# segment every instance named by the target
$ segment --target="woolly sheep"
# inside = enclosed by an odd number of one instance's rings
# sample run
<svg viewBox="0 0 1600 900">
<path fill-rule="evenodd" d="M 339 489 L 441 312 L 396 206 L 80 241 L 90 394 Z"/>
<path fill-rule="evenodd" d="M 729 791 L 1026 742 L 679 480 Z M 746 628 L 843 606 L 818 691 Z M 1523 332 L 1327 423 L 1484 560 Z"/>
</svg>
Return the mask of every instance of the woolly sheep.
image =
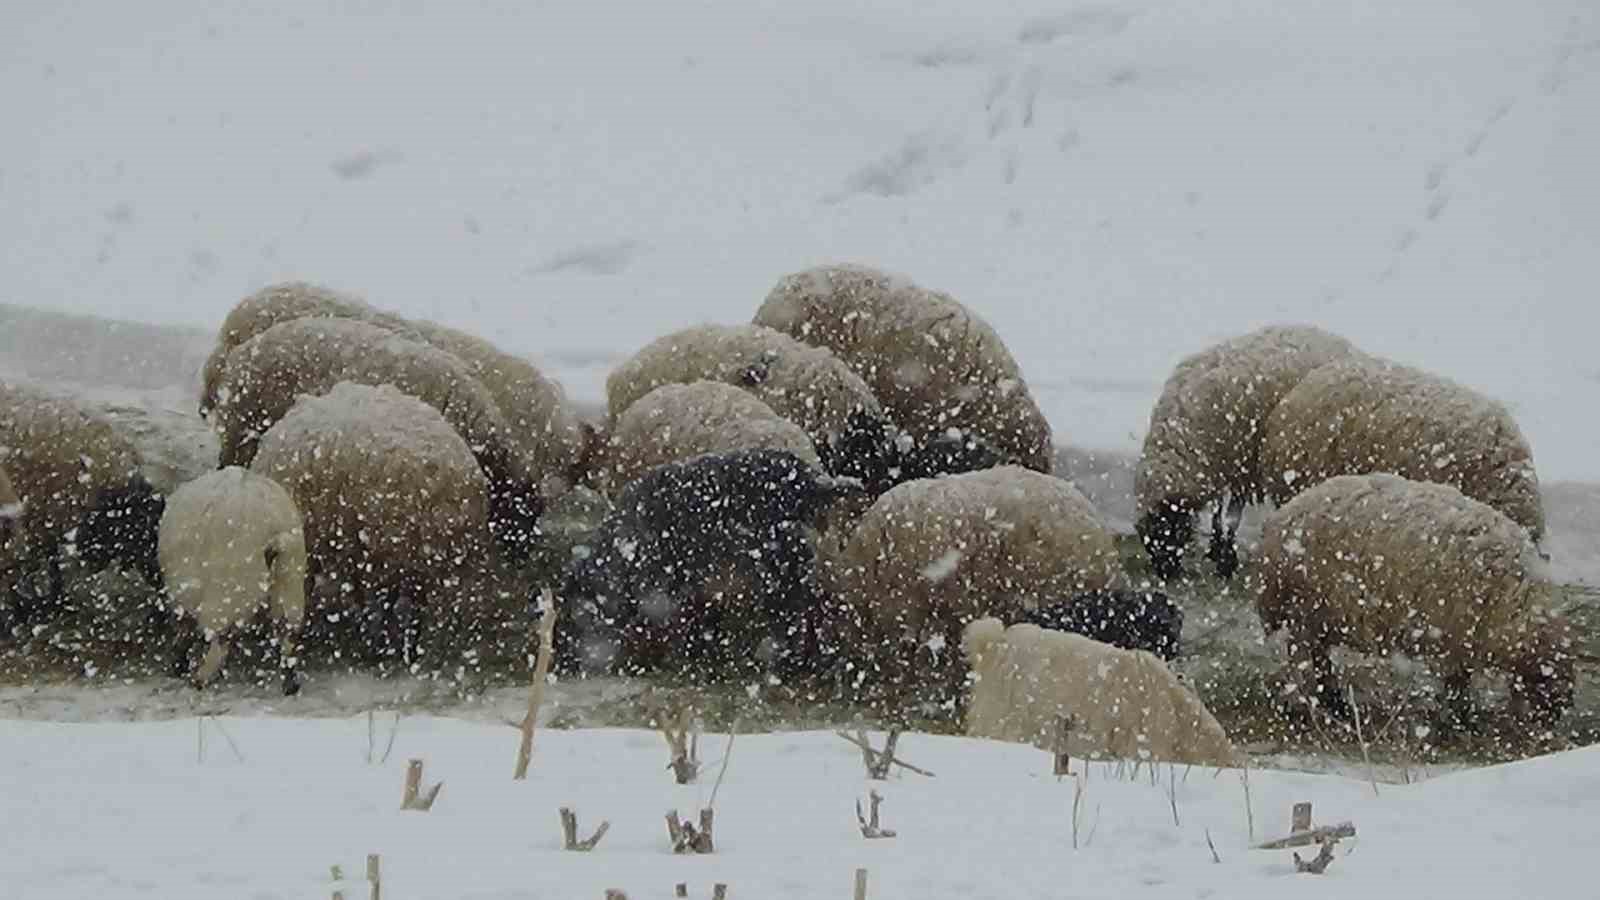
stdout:
<svg viewBox="0 0 1600 900">
<path fill-rule="evenodd" d="M 1178 656 L 1184 618 L 1182 609 L 1163 592 L 1121 589 L 1110 589 L 1084 592 L 1069 599 L 1024 612 L 1019 621 L 1051 630 L 1071 632 L 1124 649 L 1145 650 L 1169 662 Z"/>
<path fill-rule="evenodd" d="M 667 384 L 653 390 L 628 407 L 613 423 L 603 450 L 590 475 L 596 487 L 611 495 L 656 466 L 706 453 L 759 448 L 786 450 L 820 471 L 822 463 L 805 432 L 752 395 L 729 385 L 706 380 L 687 384 Z"/>
<path fill-rule="evenodd" d="M 606 380 L 609 415 L 613 422 L 640 399 L 663 385 L 707 380 L 729 384 L 747 391 L 805 431 L 830 473 L 861 479 L 876 492 L 888 489 L 896 436 L 880 402 L 860 376 L 829 350 L 805 344 L 785 333 L 759 325 L 732 326 L 705 324 L 663 336 L 651 342 L 614 370 Z"/>
<path fill-rule="evenodd" d="M 372 385 L 391 385 L 437 409 L 471 448 L 491 483 L 491 524 L 512 546 L 521 546 L 542 506 L 538 493 L 536 473 L 528 471 L 516 450 L 511 431 L 493 397 L 455 355 L 364 322 L 333 319 L 298 319 L 273 326 L 235 349 L 228 359 L 222 382 L 224 393 L 213 413 L 221 440 L 220 465 L 250 465 L 259 436 L 285 415 L 301 394 L 321 394 L 340 381 Z"/>
<path fill-rule="evenodd" d="M 1415 480 L 1449 484 L 1471 498 L 1490 505 L 1527 529 L 1537 545 L 1545 532 L 1542 499 L 1529 445 L 1506 406 L 1451 380 L 1388 361 L 1369 357 L 1352 357 L 1315 368 L 1284 396 L 1268 420 L 1260 463 L 1271 499 L 1279 506 L 1306 489 L 1336 475 L 1384 472 Z"/>
<path fill-rule="evenodd" d="M 966 626 L 961 645 L 976 678 L 966 707 L 966 733 L 970 736 L 1033 744 L 1041 749 L 1054 749 L 1057 717 L 1070 716 L 1076 755 L 1234 768 L 1245 760 L 1205 705 L 1155 656 L 1143 651 L 1121 649 L 1075 634 L 1020 623 L 1007 628 L 997 618 L 984 618 Z"/>
<path fill-rule="evenodd" d="M 167 589 L 177 607 L 191 616 L 210 646 L 193 677 L 196 686 L 208 685 L 220 670 L 230 650 L 233 633 L 265 607 L 279 626 L 279 648 L 285 695 L 299 692 L 297 641 L 305 616 L 306 545 L 300 513 L 289 493 L 275 481 L 234 466 L 207 473 L 175 490 L 169 497 L 160 525 L 159 554 Z M 177 663 L 186 663 L 191 640 L 181 644 Z"/>
<path fill-rule="evenodd" d="M 1118 575 L 1120 562 L 1113 538 L 1094 509 L 1072 483 L 1017 466 L 1004 467 L 905 483 L 877 498 L 842 545 L 829 554 L 826 579 L 840 606 L 839 641 L 847 652 L 870 659 L 891 686 L 903 675 L 896 667 L 910 664 L 903 656 L 924 647 L 933 651 L 935 672 L 941 668 L 954 678 L 953 657 L 965 624 L 987 615 L 1009 615 L 1041 605 L 1051 599 L 1109 587 Z"/>
<path fill-rule="evenodd" d="M 311 573 L 346 594 L 335 607 L 365 606 L 369 636 L 380 652 L 397 639 L 393 633 L 378 635 L 384 611 L 391 611 L 407 633 L 402 647 L 409 660 L 417 620 L 446 593 L 465 566 L 480 565 L 489 548 L 487 480 L 462 437 L 435 408 L 390 386 L 373 387 L 341 381 L 323 396 L 305 396 L 263 436 L 250 470 L 275 480 L 289 491 L 303 518 Z M 452 618 L 462 620 L 464 610 L 456 609 Z"/>
<path fill-rule="evenodd" d="M 0 380 L 0 459 L 22 508 L 13 511 L 11 532 L 0 557 L 0 571 L 16 577 L 26 568 L 43 565 L 49 572 L 49 606 L 60 602 L 64 595 L 61 566 L 64 556 L 73 555 L 90 567 L 99 569 L 115 563 L 134 568 L 152 584 L 159 583 L 157 533 L 164 500 L 141 474 L 137 453 L 107 421 L 70 396 Z M 24 621 L 32 617 L 34 610 L 13 591 L 14 611 Z"/>
<path fill-rule="evenodd" d="M 864 266 L 835 264 L 783 276 L 757 311 L 754 322 L 829 349 L 851 366 L 871 387 L 894 422 L 918 445 L 955 430 L 981 435 L 1018 464 L 1048 474 L 1053 463 L 1052 432 L 1004 342 L 986 321 L 951 297 Z"/>
<path fill-rule="evenodd" d="M 1575 673 L 1564 621 L 1552 611 L 1554 590 L 1527 532 L 1503 514 L 1447 485 L 1414 481 L 1386 473 L 1337 476 L 1312 487 L 1266 517 L 1261 549 L 1258 611 L 1268 634 L 1287 628 L 1293 671 L 1305 673 L 1321 705 L 1337 716 L 1350 712 L 1334 676 L 1328 650 L 1335 645 L 1377 655 L 1401 653 L 1433 661 L 1446 684 L 1453 714 L 1470 710 L 1471 675 L 1480 668 L 1498 669 L 1513 677 L 1513 694 L 1538 720 L 1552 724 L 1572 701 Z"/>
<path fill-rule="evenodd" d="M 1159 578 L 1178 577 L 1197 513 L 1215 503 L 1211 557 L 1225 578 L 1238 567 L 1234 539 L 1242 506 L 1265 497 L 1260 455 L 1269 416 L 1283 397 L 1312 369 L 1359 352 L 1345 339 L 1309 325 L 1278 325 L 1237 336 L 1182 359 L 1167 379 L 1152 414 L 1135 477 L 1136 527 Z M 1223 527 L 1222 507 L 1227 501 L 1229 522 Z"/>
<path fill-rule="evenodd" d="M 219 329 L 215 347 L 202 368 L 202 392 L 199 412 L 202 417 L 208 417 L 217 404 L 227 359 L 233 349 L 277 324 L 303 318 L 333 318 L 360 321 L 403 333 L 408 330 L 408 324 L 401 317 L 382 311 L 351 295 L 302 281 L 290 281 L 270 285 L 245 297 L 231 310 Z"/>
<path fill-rule="evenodd" d="M 560 595 L 571 609 L 565 616 L 563 663 L 591 670 L 639 670 L 660 662 L 663 644 L 683 662 L 803 662 L 809 652 L 809 627 L 819 603 L 813 570 L 815 555 L 808 529 L 834 501 L 861 489 L 857 481 L 824 475 L 805 459 L 785 450 L 760 448 L 710 454 L 662 465 L 627 486 L 587 544 L 590 552 L 574 557 Z M 760 647 L 738 643 L 746 637 Z"/>
</svg>

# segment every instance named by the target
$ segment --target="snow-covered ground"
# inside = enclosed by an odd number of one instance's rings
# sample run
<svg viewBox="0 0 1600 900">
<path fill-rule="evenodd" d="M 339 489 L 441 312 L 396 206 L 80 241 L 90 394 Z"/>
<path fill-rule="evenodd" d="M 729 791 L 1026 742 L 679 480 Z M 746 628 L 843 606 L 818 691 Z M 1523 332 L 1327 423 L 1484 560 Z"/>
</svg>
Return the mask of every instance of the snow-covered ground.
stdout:
<svg viewBox="0 0 1600 900">
<path fill-rule="evenodd" d="M 715 802 L 715 853 L 691 858 L 671 854 L 663 817 L 670 808 L 689 816 L 709 802 L 716 764 L 697 785 L 674 785 L 661 735 L 637 730 L 540 731 L 529 780 L 512 782 L 517 733 L 508 727 L 420 717 L 404 720 L 387 763 L 370 763 L 366 718 L 326 720 L 235 718 L 110 725 L 9 722 L 0 731 L 0 788 L 7 800 L 8 835 L 0 869 L 4 895 L 30 898 L 135 897 L 324 900 L 333 892 L 330 865 L 359 879 L 368 853 L 381 854 L 385 898 L 598 898 L 617 887 L 636 900 L 670 897 L 680 881 L 699 899 L 723 881 L 731 898 L 849 897 L 856 867 L 870 870 L 869 898 L 936 900 L 1105 897 L 1160 898 L 1404 897 L 1409 898 L 1579 898 L 1592 883 L 1593 813 L 1600 805 L 1600 747 L 1375 790 L 1362 779 L 1252 770 L 1249 797 L 1257 841 L 1287 834 L 1292 803 L 1311 800 L 1315 825 L 1352 820 L 1359 834 L 1339 846 L 1325 875 L 1296 875 L 1289 851 L 1253 851 L 1240 772 L 1160 767 L 1156 783 L 1116 779 L 1113 766 L 1074 764 L 1088 773 L 1079 807 L 1078 849 L 1073 850 L 1073 781 L 1053 778 L 1048 755 L 1030 748 L 969 739 L 906 735 L 899 754 L 937 776 L 896 775 L 880 785 L 866 781 L 859 752 L 825 731 L 738 736 Z M 425 783 L 445 782 L 431 812 L 399 811 L 403 773 L 409 758 L 425 759 Z M 560 851 L 557 809 L 574 807 L 584 837 L 605 819 L 611 828 L 591 854 Z M 875 786 L 884 797 L 881 822 L 899 837 L 869 842 L 857 831 L 852 804 Z M 725 738 L 711 734 L 700 744 L 709 764 L 725 755 Z M 372 753 L 381 759 L 389 737 L 380 717 Z M 344 896 L 365 899 L 366 887 L 351 880 Z"/>
<path fill-rule="evenodd" d="M 163 2 L 75 4 L 19 0 L 0 5 L 0 96 L 8 139 L 0 142 L 0 300 L 212 328 L 235 299 L 274 278 L 300 276 L 363 292 L 382 305 L 478 330 L 539 358 L 581 396 L 595 398 L 608 365 L 656 335 L 696 320 L 745 321 L 779 275 L 820 261 L 850 259 L 885 266 L 957 295 L 991 320 L 1012 346 L 1064 444 L 1132 450 L 1172 362 L 1217 338 L 1279 319 L 1313 320 L 1374 350 L 1461 379 L 1512 404 L 1547 480 L 1600 480 L 1600 418 L 1588 413 L 1600 391 L 1592 262 L 1600 237 L 1600 6 L 1589 0 L 1353 0 L 994 0 L 745 0 L 316 4 Z"/>
</svg>

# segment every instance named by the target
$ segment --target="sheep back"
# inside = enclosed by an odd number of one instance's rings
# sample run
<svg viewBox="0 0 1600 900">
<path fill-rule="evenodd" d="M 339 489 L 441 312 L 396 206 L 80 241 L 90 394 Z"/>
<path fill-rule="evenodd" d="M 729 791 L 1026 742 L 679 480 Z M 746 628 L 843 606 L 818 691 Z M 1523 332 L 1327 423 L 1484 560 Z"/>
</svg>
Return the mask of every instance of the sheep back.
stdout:
<svg viewBox="0 0 1600 900">
<path fill-rule="evenodd" d="M 392 387 L 341 383 L 322 396 L 305 396 L 264 435 L 250 470 L 270 477 L 289 490 L 302 516 L 312 566 L 318 574 L 370 590 L 397 585 L 408 578 L 436 586 L 468 563 L 479 561 L 488 549 L 488 483 L 465 441 L 433 407 Z"/>
<path fill-rule="evenodd" d="M 1414 480 L 1449 484 L 1469 497 L 1494 507 L 1528 530 L 1536 544 L 1544 532 L 1542 501 L 1530 446 L 1505 406 L 1456 382 L 1410 367 L 1370 357 L 1353 357 L 1329 363 L 1311 371 L 1285 395 L 1270 417 L 1262 450 L 1262 469 L 1272 500 L 1281 505 L 1306 489 L 1338 475 L 1386 472 Z"/>
<path fill-rule="evenodd" d="M 289 492 L 276 481 L 236 466 L 212 471 L 178 488 L 170 495 L 160 525 L 159 554 L 167 588 L 177 605 L 194 617 L 204 629 L 215 634 L 246 623 L 268 600 L 277 618 L 297 627 L 304 618 L 307 555 L 301 514 Z"/>
<path fill-rule="evenodd" d="M 233 349 L 277 324 L 301 318 L 335 318 L 366 322 L 399 332 L 407 331 L 403 318 L 382 311 L 351 295 L 302 281 L 290 281 L 270 285 L 245 297 L 230 311 L 219 329 L 214 349 L 203 365 L 200 413 L 205 418 L 216 405 L 226 362 Z"/>
<path fill-rule="evenodd" d="M 1299 635 L 1337 634 L 1337 642 L 1361 652 L 1438 658 L 1457 668 L 1471 668 L 1476 660 L 1501 668 L 1523 669 L 1524 657 L 1511 649 L 1523 645 L 1531 614 L 1542 615 L 1553 595 L 1543 562 L 1525 530 L 1503 514 L 1447 485 L 1413 481 L 1392 474 L 1339 475 L 1308 489 L 1265 517 L 1260 555 L 1258 611 L 1269 633 L 1286 624 Z"/>
<path fill-rule="evenodd" d="M 1025 467 L 1049 474 L 1053 461 L 1052 432 L 1004 342 L 986 321 L 950 296 L 862 265 L 835 265 L 815 268 L 784 276 L 771 291 L 754 317 L 754 323 L 777 329 L 802 341 L 828 348 L 861 375 L 898 426 L 920 444 L 955 429 L 977 433 L 1004 450 Z"/>
<path fill-rule="evenodd" d="M 970 736 L 1033 744 L 1041 749 L 1054 749 L 1057 717 L 1071 717 L 1074 755 L 1200 765 L 1239 766 L 1243 759 L 1211 712 L 1159 659 L 1145 651 L 1120 649 L 1079 635 L 1021 623 L 1007 628 L 996 618 L 973 621 L 963 632 L 962 648 L 976 677 L 966 711 L 966 733 Z"/>
<path fill-rule="evenodd" d="M 1070 482 L 1016 466 L 1003 467 L 900 484 L 877 499 L 829 560 L 827 582 L 864 633 L 850 640 L 860 652 L 899 640 L 921 643 L 941 637 L 952 650 L 960 641 L 960 628 L 974 619 L 1033 608 L 1050 599 L 1108 587 L 1118 576 L 1120 561 L 1112 536 L 1086 498 Z"/>
<path fill-rule="evenodd" d="M 1283 397 L 1313 369 L 1357 352 L 1348 340 L 1310 325 L 1271 326 L 1226 340 L 1181 360 L 1167 379 L 1152 412 L 1135 477 L 1135 494 L 1139 512 L 1148 515 L 1168 503 L 1192 513 L 1227 494 L 1253 498 L 1262 496 L 1260 454 L 1269 416 Z"/>
<path fill-rule="evenodd" d="M 718 382 L 700 381 L 687 384 L 664 384 L 641 397 L 616 418 L 591 476 L 596 486 L 612 496 L 635 479 L 657 466 L 711 452 L 762 448 L 788 451 L 819 471 L 822 465 L 809 437 L 797 425 L 779 415 L 758 398 L 735 387 Z"/>
</svg>

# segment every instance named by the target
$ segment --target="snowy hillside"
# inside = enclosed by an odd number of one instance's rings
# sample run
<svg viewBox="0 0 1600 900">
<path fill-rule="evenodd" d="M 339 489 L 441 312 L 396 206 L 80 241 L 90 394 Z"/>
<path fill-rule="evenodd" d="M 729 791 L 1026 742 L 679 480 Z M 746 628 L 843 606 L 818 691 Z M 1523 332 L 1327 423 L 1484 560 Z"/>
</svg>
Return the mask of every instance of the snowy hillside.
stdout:
<svg viewBox="0 0 1600 900">
<path fill-rule="evenodd" d="M 689 816 L 710 801 L 714 768 L 696 785 L 674 786 L 660 734 L 622 729 L 540 733 L 529 780 L 510 780 L 517 733 L 505 727 L 420 717 L 403 721 L 388 762 L 368 764 L 368 729 L 363 717 L 337 720 L 227 719 L 198 726 L 194 719 L 155 723 L 74 725 L 15 721 L 0 733 L 0 782 L 14 823 L 0 867 L 8 897 L 55 898 L 158 896 L 178 900 L 224 897 L 325 900 L 335 888 L 328 867 L 342 866 L 346 897 L 363 897 L 366 854 L 381 854 L 385 897 L 594 898 L 615 887 L 637 900 L 665 899 L 683 881 L 694 897 L 709 898 L 713 881 L 729 884 L 729 898 L 849 897 L 855 868 L 869 869 L 869 898 L 941 900 L 1031 897 L 1382 897 L 1577 897 L 1591 881 L 1592 813 L 1600 801 L 1596 748 L 1396 787 L 1330 776 L 1251 771 L 1248 802 L 1237 770 L 1160 768 L 1157 784 L 1116 778 L 1114 765 L 1074 763 L 1087 776 L 1079 806 L 1078 849 L 1073 850 L 1073 781 L 1053 778 L 1048 755 L 1024 746 L 908 734 L 898 746 L 905 759 L 936 774 L 867 782 L 858 751 L 826 732 L 739 736 L 715 802 L 715 853 L 696 857 L 671 854 L 663 818 L 669 808 Z M 1247 850 L 1252 842 L 1287 834 L 1292 803 L 1312 801 L 1315 825 L 1353 821 L 1358 836 L 1339 844 L 1323 877 L 1296 876 L 1290 851 Z M 425 781 L 445 783 L 431 812 L 398 810 L 406 759 L 425 759 Z M 591 854 L 561 852 L 557 809 L 574 807 L 583 837 L 607 820 L 611 828 Z M 852 804 L 873 788 L 883 794 L 882 824 L 899 836 L 868 842 L 857 830 Z M 723 757 L 726 738 L 709 735 L 701 745 L 710 763 Z M 381 759 L 388 737 L 380 726 L 371 753 Z"/>
<path fill-rule="evenodd" d="M 1343 332 L 1367 348 L 1463 380 L 1512 404 L 1548 480 L 1600 480 L 1600 418 L 1584 413 L 1600 394 L 1592 263 L 1600 232 L 1600 7 L 1587 0 L 1414 0 L 1408 3 L 1235 0 L 751 2 L 393 3 L 341 5 L 156 3 L 74 6 L 27 0 L 0 8 L 0 99 L 12 139 L 0 143 L 0 300 L 211 328 L 236 298 L 270 280 L 296 275 L 363 292 L 382 305 L 478 330 L 541 358 L 581 396 L 596 398 L 607 365 L 659 333 L 697 319 L 744 321 L 779 275 L 820 261 L 852 259 L 883 266 L 955 294 L 991 320 L 1013 347 L 1063 443 L 1127 451 L 1135 448 L 1162 378 L 1181 354 L 1272 320 L 1309 320 Z"/>
</svg>

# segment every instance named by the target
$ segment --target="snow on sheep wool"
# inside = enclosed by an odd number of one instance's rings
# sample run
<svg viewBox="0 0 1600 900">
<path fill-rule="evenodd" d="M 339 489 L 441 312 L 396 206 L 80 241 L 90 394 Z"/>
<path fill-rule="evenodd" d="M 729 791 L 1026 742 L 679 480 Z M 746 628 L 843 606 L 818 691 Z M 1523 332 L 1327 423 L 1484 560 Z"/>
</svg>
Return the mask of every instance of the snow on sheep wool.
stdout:
<svg viewBox="0 0 1600 900">
<path fill-rule="evenodd" d="M 1513 696 L 1536 720 L 1553 723 L 1572 702 L 1575 676 L 1566 623 L 1554 612 L 1555 592 L 1529 533 L 1505 515 L 1447 485 L 1413 481 L 1392 474 L 1338 475 L 1305 491 L 1266 517 L 1259 563 L 1258 615 L 1269 634 L 1286 627 L 1290 638 L 1291 672 L 1303 672 L 1311 695 L 1334 714 L 1349 714 L 1343 688 L 1336 682 L 1328 650 L 1338 644 L 1359 652 L 1384 655 L 1399 653 L 1435 662 L 1455 712 L 1470 710 L 1471 675 L 1478 669 L 1497 669 L 1513 677 Z"/>
<path fill-rule="evenodd" d="M 754 323 L 782 331 L 804 342 L 827 348 L 852 367 L 872 389 L 895 424 L 918 445 L 953 431 L 977 434 L 1027 468 L 1049 474 L 1053 461 L 1052 433 L 1006 345 L 988 323 L 952 297 L 861 265 L 836 265 L 810 269 L 782 277 L 755 314 Z"/>
<path fill-rule="evenodd" d="M 1260 455 L 1269 417 L 1282 398 L 1314 368 L 1359 352 L 1343 338 L 1311 326 L 1278 324 L 1232 338 L 1184 358 L 1169 376 L 1154 407 L 1135 476 L 1137 529 L 1159 578 L 1173 578 L 1179 575 L 1196 514 L 1215 503 L 1212 558 L 1225 578 L 1238 565 L 1233 536 L 1242 507 L 1265 497 Z M 1231 522 L 1223 529 L 1221 506 L 1227 500 Z"/>
<path fill-rule="evenodd" d="M 178 488 L 169 497 L 160 525 L 159 555 L 166 588 L 176 605 L 193 620 L 210 644 L 192 679 L 202 687 L 217 676 L 230 650 L 233 633 L 264 607 L 278 626 L 284 694 L 298 693 L 297 640 L 305 615 L 306 544 L 300 512 L 287 490 L 271 479 L 234 466 L 208 473 Z M 179 660 L 186 659 L 189 641 L 181 643 Z"/>
<path fill-rule="evenodd" d="M 961 645 L 975 678 L 966 710 L 966 733 L 970 736 L 1033 744 L 1041 749 L 1054 749 L 1058 717 L 1071 718 L 1071 747 L 1075 755 L 1163 763 L 1235 767 L 1245 762 L 1213 715 L 1161 660 L 1146 651 L 1121 649 L 1080 635 L 1020 623 L 1007 628 L 996 618 L 973 621 L 964 631 Z"/>
</svg>

